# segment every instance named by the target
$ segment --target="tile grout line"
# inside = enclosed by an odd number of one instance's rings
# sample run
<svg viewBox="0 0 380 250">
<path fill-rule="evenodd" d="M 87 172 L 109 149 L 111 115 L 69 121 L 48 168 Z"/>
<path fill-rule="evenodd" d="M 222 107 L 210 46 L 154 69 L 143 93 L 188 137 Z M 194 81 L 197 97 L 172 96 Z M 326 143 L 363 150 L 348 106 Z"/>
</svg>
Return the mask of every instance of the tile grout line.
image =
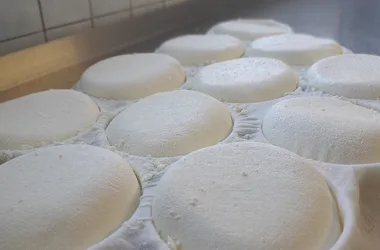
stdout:
<svg viewBox="0 0 380 250">
<path fill-rule="evenodd" d="M 43 31 L 44 38 L 45 42 L 48 42 L 47 34 L 46 32 L 46 28 L 43 12 L 42 7 L 41 0 L 37 0 L 37 2 L 39 10 L 40 18 Z"/>
<path fill-rule="evenodd" d="M 34 32 L 33 32 L 17 36 L 8 38 L 3 40 L 0 40 L 0 43 L 3 43 L 11 41 L 22 38 L 27 37 L 33 35 L 39 34 L 40 33 L 44 33 L 40 31 L 36 31 Z"/>
<path fill-rule="evenodd" d="M 71 22 L 70 22 L 63 24 L 51 27 L 47 29 L 46 30 L 46 31 L 50 31 L 56 29 L 65 27 L 73 25 L 83 23 L 81 22 L 91 21 L 91 19 L 80 19 L 82 20 L 78 20 Z"/>
<path fill-rule="evenodd" d="M 96 16 L 96 18 L 100 18 L 110 16 L 117 14 L 119 14 L 125 12 L 129 12 L 130 8 L 128 7 L 129 8 L 125 8 L 115 11 L 104 14 L 103 14 Z"/>
<path fill-rule="evenodd" d="M 93 7 L 92 0 L 88 0 L 90 13 L 91 27 L 93 28 L 95 27 L 94 22 L 94 16 Z"/>
</svg>

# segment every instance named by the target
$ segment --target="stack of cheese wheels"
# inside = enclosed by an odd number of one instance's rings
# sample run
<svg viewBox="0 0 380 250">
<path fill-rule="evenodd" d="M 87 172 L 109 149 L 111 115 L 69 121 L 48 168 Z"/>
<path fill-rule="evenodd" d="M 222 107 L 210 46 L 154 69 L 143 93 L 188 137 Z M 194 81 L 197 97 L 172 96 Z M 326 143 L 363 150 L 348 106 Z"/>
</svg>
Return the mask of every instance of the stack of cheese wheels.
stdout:
<svg viewBox="0 0 380 250">
<path fill-rule="evenodd" d="M 342 47 L 334 40 L 302 34 L 294 34 L 289 26 L 272 20 L 240 19 L 218 23 L 204 35 L 185 35 L 171 39 L 161 44 L 154 53 L 142 53 L 116 56 L 96 63 L 83 72 L 77 90 L 50 90 L 32 94 L 0 104 L 0 152 L 15 156 L 0 166 L 0 250 L 81 249 L 92 247 L 108 237 L 136 212 L 142 191 L 137 177 L 126 159 L 146 175 L 157 162 L 172 162 L 157 185 L 150 189 L 152 182 L 145 183 L 154 194 L 151 213 L 154 225 L 162 238 L 155 234 L 155 242 L 179 243 L 181 250 L 245 250 L 252 249 L 279 250 L 331 250 L 343 233 L 337 204 L 325 178 L 317 168 L 323 163 L 326 168 L 335 164 L 371 164 L 380 162 L 380 113 L 331 95 L 377 101 L 380 97 L 380 57 L 370 55 L 342 54 Z M 150 249 L 149 241 L 140 234 L 143 228 L 117 234 L 115 246 L 129 246 L 133 249 Z M 96 133 L 103 136 L 104 141 L 93 143 L 100 146 L 67 144 Z M 254 138 L 239 134 L 239 128 L 252 129 L 252 119 L 256 122 L 255 131 L 265 143 L 254 142 L 259 136 Z M 307 70 L 306 77 L 300 78 L 296 70 L 300 66 Z M 98 119 L 106 116 L 111 121 L 101 128 Z M 155 230 L 151 223 L 144 233 Z M 283 97 L 296 90 L 296 95 Z M 262 119 L 251 116 L 250 111 Z M 304 93 L 317 90 L 314 94 Z"/>
</svg>

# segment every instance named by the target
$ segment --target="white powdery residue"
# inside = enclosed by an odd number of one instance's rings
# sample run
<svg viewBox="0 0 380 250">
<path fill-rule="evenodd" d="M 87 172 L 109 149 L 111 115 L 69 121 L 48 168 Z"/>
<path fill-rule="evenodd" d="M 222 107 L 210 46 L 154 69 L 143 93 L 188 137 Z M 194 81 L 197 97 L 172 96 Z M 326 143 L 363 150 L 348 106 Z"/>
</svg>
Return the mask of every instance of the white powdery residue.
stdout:
<svg viewBox="0 0 380 250">
<path fill-rule="evenodd" d="M 241 115 L 247 115 L 248 113 L 248 111 L 246 109 L 242 109 L 240 112 Z"/>
<path fill-rule="evenodd" d="M 167 244 L 170 249 L 171 250 L 180 250 L 180 247 L 179 249 L 180 245 L 179 242 L 175 242 L 172 238 L 168 236 L 167 239 Z"/>
<path fill-rule="evenodd" d="M 175 217 L 177 214 L 174 210 L 170 210 L 169 213 L 169 214 L 171 217 Z"/>
<path fill-rule="evenodd" d="M 164 170 L 166 167 L 166 165 L 164 164 L 160 164 L 157 166 L 157 170 L 160 171 Z"/>
<path fill-rule="evenodd" d="M 197 198 L 193 198 L 189 204 L 189 205 L 194 206 L 196 206 L 197 205 L 199 200 Z"/>
<path fill-rule="evenodd" d="M 244 108 L 240 105 L 236 105 L 235 109 L 237 113 L 241 113 L 243 109 Z"/>
<path fill-rule="evenodd" d="M 137 223 L 138 227 L 141 229 L 145 227 L 144 221 L 138 220 Z"/>
</svg>

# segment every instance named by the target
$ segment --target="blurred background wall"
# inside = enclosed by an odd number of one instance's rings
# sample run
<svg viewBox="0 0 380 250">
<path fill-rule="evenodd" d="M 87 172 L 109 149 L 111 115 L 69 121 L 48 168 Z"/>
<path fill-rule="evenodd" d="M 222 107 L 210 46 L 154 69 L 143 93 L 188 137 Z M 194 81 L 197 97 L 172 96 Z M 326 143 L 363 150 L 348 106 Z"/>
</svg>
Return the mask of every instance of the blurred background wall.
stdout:
<svg viewBox="0 0 380 250">
<path fill-rule="evenodd" d="M 4 54 L 46 42 L 65 36 L 81 32 L 88 29 L 119 21 L 126 20 L 151 12 L 156 11 L 186 2 L 192 0 L 0 0 L 0 56 Z"/>
</svg>

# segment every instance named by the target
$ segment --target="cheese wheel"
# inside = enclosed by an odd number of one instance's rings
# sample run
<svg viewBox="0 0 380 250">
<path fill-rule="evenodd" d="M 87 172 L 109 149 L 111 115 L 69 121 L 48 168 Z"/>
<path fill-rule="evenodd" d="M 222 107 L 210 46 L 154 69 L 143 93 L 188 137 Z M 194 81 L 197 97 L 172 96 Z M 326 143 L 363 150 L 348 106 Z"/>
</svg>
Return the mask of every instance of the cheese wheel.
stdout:
<svg viewBox="0 0 380 250">
<path fill-rule="evenodd" d="M 164 239 L 170 238 L 185 250 L 199 249 L 206 250 L 256 249 L 275 250 L 329 250 L 341 233 L 338 216 L 335 211 L 335 203 L 330 193 L 329 188 L 321 174 L 308 162 L 300 157 L 288 151 L 268 144 L 254 143 L 233 143 L 231 144 L 222 144 L 196 151 L 183 158 L 171 166 L 158 185 L 153 202 L 152 212 L 155 225 Z"/>
<path fill-rule="evenodd" d="M 351 98 L 366 99 L 373 99 L 375 100 L 380 98 L 380 57 L 375 55 L 355 54 L 347 54 L 343 55 L 331 57 L 322 60 L 313 65 L 307 72 L 307 84 L 312 87 L 316 88 L 330 94 L 343 96 Z"/>
<path fill-rule="evenodd" d="M 254 41 L 251 44 L 247 49 L 246 55 L 252 57 L 266 57 L 278 59 L 290 65 L 298 65 L 302 66 L 307 65 L 311 65 L 324 58 L 342 54 L 344 49 L 336 42 L 330 39 L 314 37 L 315 36 L 300 34 L 285 34 L 283 35 L 279 35 L 261 38 Z"/>
<path fill-rule="evenodd" d="M 90 128 L 97 121 L 99 114 L 99 110 L 97 106 L 88 96 L 73 90 L 48 90 L 8 101 L 0 104 L 0 150 L 9 150 L 20 149 L 43 146 L 47 144 L 51 144 L 56 141 L 62 141 L 70 138 Z"/>
<path fill-rule="evenodd" d="M 150 53 L 134 54 L 117 56 L 98 62 L 87 69 L 82 75 L 80 82 L 80 86 L 85 93 L 93 96 L 107 99 L 126 100 L 132 100 L 142 98 L 155 93 L 173 90 L 179 87 L 185 80 L 185 74 L 183 69 L 177 60 L 167 55 Z"/>
<path fill-rule="evenodd" d="M 283 34 L 292 32 L 292 30 L 289 26 L 273 20 L 259 19 L 239 19 L 237 20 L 233 20 L 222 22 L 212 27 L 208 32 L 210 34 L 225 34 L 233 36 L 244 41 L 255 40 L 262 37 Z"/>
<path fill-rule="evenodd" d="M 282 101 L 274 105 L 267 113 L 264 118 L 262 128 L 265 136 L 269 142 L 275 145 L 283 147 L 304 157 L 325 162 L 347 164 L 356 164 L 380 162 L 380 127 L 380 115 L 378 112 L 359 106 L 353 104 L 349 102 L 330 97 L 312 97 L 300 97 Z"/>
<path fill-rule="evenodd" d="M 242 42 L 236 38 L 228 35 L 186 35 L 171 39 L 163 43 L 156 51 L 157 52 L 167 54 L 177 59 L 183 66 L 201 66 L 215 62 L 224 61 L 241 57 L 244 52 L 244 46 Z"/>
<path fill-rule="evenodd" d="M 205 93 L 214 97 L 222 101 L 238 103 L 251 102 L 257 102 L 275 99 L 283 96 L 287 93 L 294 91 L 297 87 L 298 83 L 298 75 L 294 70 L 284 63 L 276 59 L 264 58 L 241 58 L 213 64 L 200 69 L 194 80 L 191 83 L 191 89 Z"/>
<path fill-rule="evenodd" d="M 120 156 L 108 150 L 88 145 L 66 145 L 45 148 L 20 156 L 1 165 L 0 170 L 0 250 L 47 250 L 51 249 L 60 250 L 83 250 L 102 240 L 119 227 L 135 210 L 139 201 L 140 187 L 132 169 Z"/>
<path fill-rule="evenodd" d="M 106 130 L 107 137 L 111 144 L 117 146 L 118 149 L 139 156 L 146 156 L 163 157 L 183 155 L 198 149 L 216 144 L 228 136 L 232 128 L 232 120 L 229 111 L 222 103 L 215 99 L 204 94 L 193 91 L 185 90 L 177 90 L 171 92 L 159 93 L 143 99 L 129 107 L 113 119 Z"/>
</svg>

